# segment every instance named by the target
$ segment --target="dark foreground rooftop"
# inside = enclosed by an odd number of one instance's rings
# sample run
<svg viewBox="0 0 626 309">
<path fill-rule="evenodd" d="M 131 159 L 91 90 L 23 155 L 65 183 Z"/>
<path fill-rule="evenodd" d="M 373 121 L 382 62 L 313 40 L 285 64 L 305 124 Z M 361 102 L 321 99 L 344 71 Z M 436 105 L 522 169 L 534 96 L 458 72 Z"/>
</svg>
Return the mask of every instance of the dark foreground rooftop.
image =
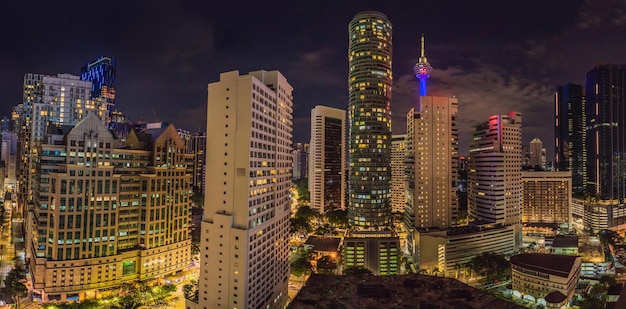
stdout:
<svg viewBox="0 0 626 309">
<path fill-rule="evenodd" d="M 310 277 L 305 286 L 287 308 L 294 309 L 306 309 L 310 308 L 323 309 L 329 308 L 338 309 L 359 308 L 357 309 L 399 308 L 442 309 L 446 308 L 453 309 L 491 308 L 508 309 L 515 309 L 524 308 L 517 305 L 498 298 L 492 295 L 471 287 L 455 279 L 414 274 L 410 275 L 386 276 L 351 276 L 319 275 L 315 274 Z"/>
</svg>

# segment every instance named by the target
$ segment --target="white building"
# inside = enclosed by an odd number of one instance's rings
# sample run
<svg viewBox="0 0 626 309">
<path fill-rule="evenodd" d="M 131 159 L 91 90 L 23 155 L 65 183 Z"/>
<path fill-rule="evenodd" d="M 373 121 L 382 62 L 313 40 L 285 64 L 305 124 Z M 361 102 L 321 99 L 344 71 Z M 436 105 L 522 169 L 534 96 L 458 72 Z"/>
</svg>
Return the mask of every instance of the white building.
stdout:
<svg viewBox="0 0 626 309">
<path fill-rule="evenodd" d="M 496 115 L 489 117 L 489 120 L 477 126 L 470 147 L 468 178 L 468 213 L 472 219 L 492 224 L 499 224 L 505 226 L 511 225 L 519 227 L 521 223 L 522 187 L 521 159 L 522 151 L 522 120 L 521 113 L 513 112 L 506 115 Z M 516 240 L 519 245 L 521 241 L 521 230 Z"/>
<path fill-rule="evenodd" d="M 187 306 L 191 308 L 283 308 L 287 300 L 287 290 L 290 271 L 288 242 L 290 209 L 289 189 L 291 181 L 292 97 L 292 87 L 279 71 L 257 71 L 241 76 L 237 70 L 220 74 L 220 80 L 208 85 L 207 132 L 207 165 L 204 220 L 201 226 L 201 260 L 199 284 L 199 300 L 197 304 L 188 301 Z"/>
<path fill-rule="evenodd" d="M 345 209 L 346 180 L 344 176 L 344 172 L 346 165 L 346 120 L 346 114 L 345 110 L 338 109 L 324 106 L 317 106 L 311 110 L 311 134 L 308 165 L 309 169 L 308 177 L 310 196 L 310 207 L 319 210 L 321 214 L 331 210 Z"/>
<path fill-rule="evenodd" d="M 406 134 L 392 135 L 391 154 L 391 170 L 392 174 L 391 179 L 392 207 L 392 212 L 397 213 L 404 212 L 407 200 L 406 197 L 406 166 L 405 162 L 407 155 L 407 145 Z"/>
</svg>

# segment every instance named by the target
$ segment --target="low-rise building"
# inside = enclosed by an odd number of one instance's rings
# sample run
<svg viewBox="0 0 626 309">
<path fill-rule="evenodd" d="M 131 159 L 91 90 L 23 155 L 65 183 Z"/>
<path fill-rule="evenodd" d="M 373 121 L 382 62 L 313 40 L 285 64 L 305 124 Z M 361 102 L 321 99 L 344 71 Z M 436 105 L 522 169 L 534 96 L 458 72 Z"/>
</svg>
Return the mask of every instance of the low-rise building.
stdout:
<svg viewBox="0 0 626 309">
<path fill-rule="evenodd" d="M 570 303 L 574 295 L 575 289 L 579 279 L 581 270 L 581 257 L 575 256 L 552 254 L 526 253 L 511 257 L 510 261 L 511 265 L 512 275 L 511 281 L 514 295 L 528 299 L 537 301 L 537 303 L 544 303 L 547 308 L 569 308 Z"/>
</svg>

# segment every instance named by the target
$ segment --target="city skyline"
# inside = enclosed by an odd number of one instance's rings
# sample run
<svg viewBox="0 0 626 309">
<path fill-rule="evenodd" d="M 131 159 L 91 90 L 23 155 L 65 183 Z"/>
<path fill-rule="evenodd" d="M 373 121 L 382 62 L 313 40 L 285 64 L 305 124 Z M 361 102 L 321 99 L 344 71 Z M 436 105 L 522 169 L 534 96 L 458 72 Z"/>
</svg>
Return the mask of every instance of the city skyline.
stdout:
<svg viewBox="0 0 626 309">
<path fill-rule="evenodd" d="M 106 10 L 95 9 L 96 3 L 67 6 L 37 1 L 29 5 L 10 3 L 7 9 L 11 16 L 0 21 L 8 48 L 2 51 L 0 81 L 2 115 L 9 115 L 11 107 L 20 103 L 24 73 L 34 73 L 52 75 L 63 73 L 79 74 L 84 65 L 104 54 L 117 59 L 116 107 L 130 115 L 132 120 L 168 121 L 184 129 L 196 131 L 205 127 L 206 86 L 217 73 L 237 69 L 245 71 L 261 68 L 282 70 L 294 86 L 294 142 L 308 142 L 311 107 L 321 104 L 343 109 L 347 108 L 346 36 L 345 25 L 358 11 L 377 10 L 387 15 L 394 25 L 394 84 L 392 104 L 393 134 L 404 133 L 404 114 L 417 103 L 418 87 L 412 70 L 420 55 L 420 35 L 425 33 L 428 60 L 435 69 L 431 77 L 429 95 L 458 96 L 461 103 L 459 107 L 459 128 L 460 154 L 466 154 L 474 125 L 489 115 L 517 110 L 525 114 L 524 145 L 537 136 L 548 146 L 548 158 L 553 159 L 553 133 L 545 123 L 552 123 L 554 87 L 571 82 L 583 85 L 585 73 L 598 63 L 625 63 L 626 43 L 620 39 L 626 24 L 624 13 L 626 5 L 623 1 L 592 3 L 561 1 L 546 3 L 535 1 L 518 4 L 488 2 L 478 5 L 460 2 L 383 4 L 374 1 L 348 2 L 337 5 L 327 1 L 299 4 L 288 9 L 276 9 L 261 3 L 239 8 L 227 2 L 209 7 L 201 1 L 180 3 L 157 2 L 150 5 L 112 1 Z M 501 14 L 492 16 L 494 10 Z"/>
</svg>

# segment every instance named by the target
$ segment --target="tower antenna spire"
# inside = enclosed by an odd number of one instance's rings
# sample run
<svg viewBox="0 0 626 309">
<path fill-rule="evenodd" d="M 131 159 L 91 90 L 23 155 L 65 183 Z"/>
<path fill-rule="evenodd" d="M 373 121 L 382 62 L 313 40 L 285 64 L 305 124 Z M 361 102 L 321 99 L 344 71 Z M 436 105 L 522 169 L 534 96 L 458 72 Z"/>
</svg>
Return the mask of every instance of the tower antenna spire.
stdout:
<svg viewBox="0 0 626 309">
<path fill-rule="evenodd" d="M 420 96 L 427 96 L 427 80 L 430 76 L 433 70 L 432 66 L 429 63 L 425 55 L 425 42 L 424 33 L 421 36 L 421 52 L 420 57 L 418 61 L 414 67 L 414 71 L 416 76 L 420 82 Z"/>
</svg>

